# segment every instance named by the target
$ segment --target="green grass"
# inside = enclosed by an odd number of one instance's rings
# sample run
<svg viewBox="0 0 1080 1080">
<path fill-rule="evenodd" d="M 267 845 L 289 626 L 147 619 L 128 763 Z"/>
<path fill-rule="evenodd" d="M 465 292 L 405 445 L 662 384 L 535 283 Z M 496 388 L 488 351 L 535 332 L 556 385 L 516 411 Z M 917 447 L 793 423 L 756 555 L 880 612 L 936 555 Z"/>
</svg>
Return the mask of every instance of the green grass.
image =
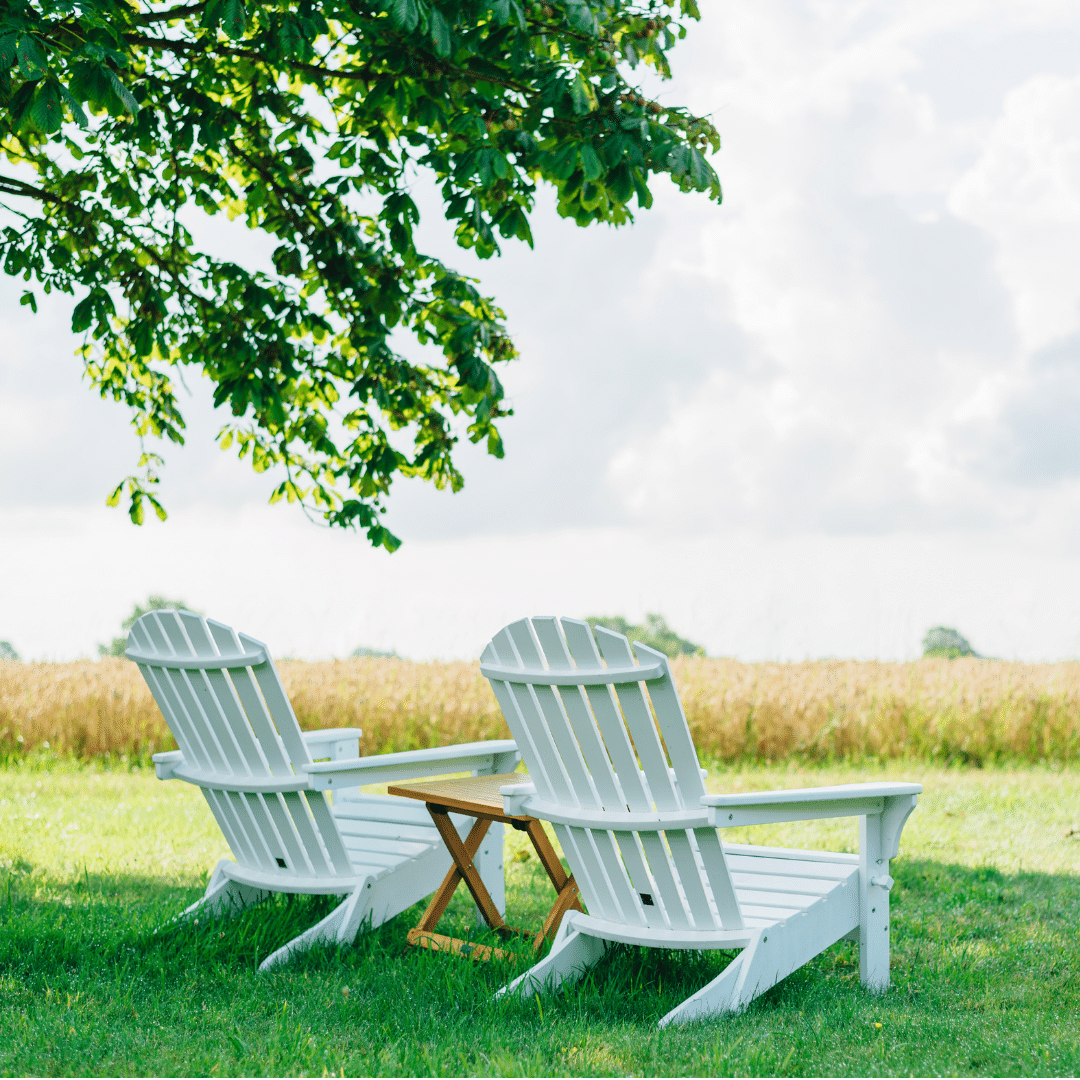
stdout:
<svg viewBox="0 0 1080 1080">
<path fill-rule="evenodd" d="M 29 761 L 0 773 L 0 1070 L 5 1074 L 672 1074 L 1066 1074 L 1080 1072 L 1080 828 L 1080 769 L 944 770 L 892 762 L 887 769 L 720 768 L 709 780 L 713 790 L 825 784 L 881 777 L 920 779 L 927 787 L 893 864 L 893 987 L 884 998 L 859 988 L 857 948 L 841 942 L 764 996 L 743 1015 L 658 1032 L 656 1020 L 719 971 L 730 954 L 679 954 L 619 948 L 580 986 L 555 997 L 495 1004 L 491 995 L 514 970 L 402 948 L 415 910 L 345 948 L 315 950 L 274 975 L 256 975 L 257 961 L 329 910 L 329 900 L 275 900 L 228 922 L 154 932 L 201 893 L 209 869 L 226 848 L 198 793 L 179 783 L 160 784 L 147 772 Z M 551 899 L 542 871 L 514 833 L 508 841 L 510 921 L 535 923 Z M 755 829 L 732 839 L 855 848 L 854 823 L 831 822 Z M 464 934 L 473 922 L 463 899 L 446 916 Z"/>
</svg>

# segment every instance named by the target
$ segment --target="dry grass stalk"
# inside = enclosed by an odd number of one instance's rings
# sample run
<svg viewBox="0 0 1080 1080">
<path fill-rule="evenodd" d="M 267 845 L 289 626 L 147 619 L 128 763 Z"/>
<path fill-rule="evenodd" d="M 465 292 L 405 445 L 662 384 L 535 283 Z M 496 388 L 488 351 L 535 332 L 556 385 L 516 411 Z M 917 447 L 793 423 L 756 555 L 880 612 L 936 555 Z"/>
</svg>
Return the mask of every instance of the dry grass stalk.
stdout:
<svg viewBox="0 0 1080 1080">
<path fill-rule="evenodd" d="M 727 760 L 777 760 L 792 757 L 808 761 L 909 756 L 926 760 L 974 762 L 1075 760 L 1080 749 L 1080 663 L 1034 665 L 969 659 L 920 661 L 906 664 L 846 661 L 747 664 L 729 660 L 687 658 L 674 661 L 675 673 L 695 741 L 703 757 Z M 303 728 L 354 726 L 364 728 L 362 751 L 369 754 L 508 735 L 491 691 L 474 663 L 427 663 L 367 658 L 345 661 L 280 663 L 283 680 Z M 88 757 L 111 753 L 142 755 L 175 745 L 136 667 L 125 660 L 108 659 L 67 664 L 0 664 L 0 744 L 11 754 L 43 746 Z"/>
</svg>

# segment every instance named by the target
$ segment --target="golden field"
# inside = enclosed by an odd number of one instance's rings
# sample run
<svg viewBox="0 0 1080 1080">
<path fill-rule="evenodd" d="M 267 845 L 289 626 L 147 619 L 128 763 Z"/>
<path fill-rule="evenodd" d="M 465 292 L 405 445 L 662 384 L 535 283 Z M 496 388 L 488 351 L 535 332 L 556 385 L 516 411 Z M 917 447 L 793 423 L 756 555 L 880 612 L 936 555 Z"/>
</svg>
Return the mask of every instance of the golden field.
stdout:
<svg viewBox="0 0 1080 1080">
<path fill-rule="evenodd" d="M 805 761 L 905 757 L 941 762 L 1076 761 L 1080 747 L 1080 663 L 1026 664 L 972 659 L 922 660 L 912 663 L 829 661 L 794 663 L 744 663 L 725 659 L 683 658 L 673 662 L 676 679 L 697 747 L 704 759 L 773 761 L 791 758 Z M 363 728 L 362 752 L 385 752 L 509 735 L 492 694 L 475 663 L 364 659 L 320 662 L 283 661 L 278 667 L 303 728 L 353 726 Z M 0 663 L 0 747 L 10 756 L 45 746 L 86 758 L 113 753 L 139 756 L 176 746 L 136 667 L 124 659 L 61 664 Z"/>
</svg>

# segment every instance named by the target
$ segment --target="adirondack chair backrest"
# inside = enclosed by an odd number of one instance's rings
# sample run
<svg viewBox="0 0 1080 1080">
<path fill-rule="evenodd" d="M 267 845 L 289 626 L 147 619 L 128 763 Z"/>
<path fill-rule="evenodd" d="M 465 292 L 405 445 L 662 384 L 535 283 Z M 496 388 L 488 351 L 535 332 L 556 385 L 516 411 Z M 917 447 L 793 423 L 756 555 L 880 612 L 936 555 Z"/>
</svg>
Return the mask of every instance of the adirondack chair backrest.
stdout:
<svg viewBox="0 0 1080 1080">
<path fill-rule="evenodd" d="M 559 807 L 567 821 L 554 826 L 591 915 L 611 921 L 659 929 L 708 930 L 741 928 L 743 922 L 716 828 L 705 827 L 699 799 L 705 792 L 698 759 L 665 655 L 637 643 L 638 664 L 625 636 L 577 620 L 539 617 L 512 623 L 497 634 L 482 654 L 482 672 L 488 677 L 542 802 Z M 677 814 L 689 811 L 698 816 L 698 827 L 678 827 Z"/>
<path fill-rule="evenodd" d="M 308 785 L 298 766 L 312 761 L 286 693 L 265 644 L 220 623 L 187 611 L 154 611 L 143 616 L 131 627 L 126 655 L 138 665 L 184 757 L 185 778 L 199 785 L 237 860 L 244 865 L 279 876 L 332 877 L 351 873 L 351 864 L 325 796 L 316 791 L 274 791 L 273 787 L 294 783 L 298 789 Z"/>
</svg>

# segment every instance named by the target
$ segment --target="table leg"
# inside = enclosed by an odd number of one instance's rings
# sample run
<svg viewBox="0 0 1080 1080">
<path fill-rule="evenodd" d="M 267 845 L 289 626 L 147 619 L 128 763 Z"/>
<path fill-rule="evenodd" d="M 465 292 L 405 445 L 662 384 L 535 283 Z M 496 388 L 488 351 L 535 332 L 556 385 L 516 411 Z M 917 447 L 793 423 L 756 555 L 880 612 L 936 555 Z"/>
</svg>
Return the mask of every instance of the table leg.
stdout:
<svg viewBox="0 0 1080 1080">
<path fill-rule="evenodd" d="M 476 868 L 473 860 L 480 843 L 491 824 L 489 819 L 478 819 L 464 845 L 447 812 L 428 803 L 429 811 L 439 833 L 453 858 L 460 876 L 465 882 L 471 893 L 476 904 L 490 927 L 497 930 L 506 928 L 506 924 L 494 903 Z"/>
<path fill-rule="evenodd" d="M 434 895 L 416 929 L 420 931 L 433 931 L 442 916 L 463 876 L 453 849 L 450 849 L 455 862 Z M 465 861 L 466 865 L 470 864 L 484 837 L 490 826 L 490 820 L 477 818 L 464 844 Z M 445 835 L 441 827 L 439 818 L 444 818 L 460 847 L 461 840 L 447 813 L 437 814 L 428 806 L 435 824 L 445 842 Z"/>
<path fill-rule="evenodd" d="M 556 901 L 545 920 L 542 928 L 534 940 L 534 949 L 538 950 L 545 940 L 551 940 L 567 910 L 582 910 L 579 891 L 573 876 L 567 875 L 539 820 L 534 819 L 530 822 L 526 831 L 548 876 L 558 895 Z"/>
</svg>

